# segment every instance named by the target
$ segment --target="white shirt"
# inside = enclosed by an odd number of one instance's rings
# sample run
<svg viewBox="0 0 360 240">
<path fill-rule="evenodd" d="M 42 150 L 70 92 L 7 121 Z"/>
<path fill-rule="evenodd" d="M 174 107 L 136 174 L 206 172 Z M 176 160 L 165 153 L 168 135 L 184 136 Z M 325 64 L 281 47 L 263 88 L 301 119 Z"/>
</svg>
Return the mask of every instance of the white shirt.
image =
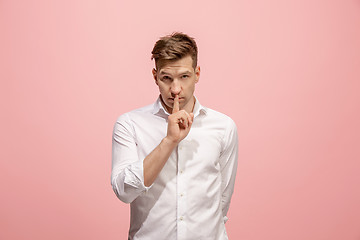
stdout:
<svg viewBox="0 0 360 240">
<path fill-rule="evenodd" d="M 131 215 L 129 235 L 129 240 L 192 240 L 196 239 L 207 240 L 223 240 L 228 239 L 225 227 L 226 217 L 234 187 L 237 164 L 238 146 L 236 125 L 231 118 L 223 114 L 202 106 L 196 98 L 194 109 L 194 120 L 189 133 L 178 145 L 174 150 L 156 179 L 150 187 L 144 186 L 143 165 L 143 160 L 161 141 L 167 135 L 167 119 L 169 115 L 161 104 L 160 98 L 153 104 L 121 115 L 117 120 L 114 127 L 112 142 L 112 168 L 111 181 L 113 189 L 119 199 L 126 203 L 131 203 Z"/>
</svg>

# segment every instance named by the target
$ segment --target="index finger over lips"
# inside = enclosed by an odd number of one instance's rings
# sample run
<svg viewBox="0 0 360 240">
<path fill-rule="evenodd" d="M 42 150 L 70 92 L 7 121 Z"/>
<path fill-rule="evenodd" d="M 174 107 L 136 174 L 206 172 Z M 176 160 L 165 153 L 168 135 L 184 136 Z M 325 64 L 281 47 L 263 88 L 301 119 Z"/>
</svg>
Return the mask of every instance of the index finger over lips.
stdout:
<svg viewBox="0 0 360 240">
<path fill-rule="evenodd" d="M 174 101 L 172 113 L 175 113 L 179 111 L 179 97 L 177 94 L 174 99 Z"/>
</svg>

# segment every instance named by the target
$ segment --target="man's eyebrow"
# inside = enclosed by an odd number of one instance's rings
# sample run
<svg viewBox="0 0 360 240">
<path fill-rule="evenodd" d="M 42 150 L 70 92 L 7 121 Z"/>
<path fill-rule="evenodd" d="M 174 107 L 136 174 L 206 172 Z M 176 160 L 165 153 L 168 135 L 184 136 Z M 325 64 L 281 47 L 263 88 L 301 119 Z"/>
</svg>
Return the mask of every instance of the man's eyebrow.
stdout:
<svg viewBox="0 0 360 240">
<path fill-rule="evenodd" d="M 163 75 L 171 75 L 171 74 L 164 71 L 160 71 L 160 73 L 158 74 Z"/>
<path fill-rule="evenodd" d="M 177 75 L 191 74 L 192 74 L 192 72 L 187 70 L 183 72 L 181 72 Z M 162 75 L 173 75 L 169 73 L 164 71 L 160 71 L 161 72 L 158 74 Z"/>
<path fill-rule="evenodd" d="M 187 70 L 187 71 L 179 73 L 179 75 L 188 74 L 192 74 L 192 72 L 191 72 Z"/>
</svg>

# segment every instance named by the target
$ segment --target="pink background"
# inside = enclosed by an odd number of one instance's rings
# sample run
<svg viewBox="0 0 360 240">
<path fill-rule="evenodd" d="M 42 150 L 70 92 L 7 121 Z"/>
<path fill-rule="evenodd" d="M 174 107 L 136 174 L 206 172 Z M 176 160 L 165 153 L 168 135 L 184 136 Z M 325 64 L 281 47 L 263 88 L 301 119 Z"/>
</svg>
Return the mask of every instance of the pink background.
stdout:
<svg viewBox="0 0 360 240">
<path fill-rule="evenodd" d="M 159 37 L 177 30 L 195 36 L 199 46 L 199 61 L 202 71 L 196 94 L 202 104 L 230 115 L 238 125 L 240 150 L 238 173 L 227 225 L 230 240 L 360 240 L 360 4 L 358 0 L 193 1 L 100 1 L 90 0 L 44 1 L 20 1 L 0 0 L 0 105 L 1 113 L 0 190 L 0 239 L 53 239 L 126 239 L 129 225 L 129 206 L 117 199 L 110 186 L 111 156 L 111 135 L 114 122 L 121 113 L 154 102 L 159 92 L 152 79 L 150 55 L 153 45 Z"/>
</svg>

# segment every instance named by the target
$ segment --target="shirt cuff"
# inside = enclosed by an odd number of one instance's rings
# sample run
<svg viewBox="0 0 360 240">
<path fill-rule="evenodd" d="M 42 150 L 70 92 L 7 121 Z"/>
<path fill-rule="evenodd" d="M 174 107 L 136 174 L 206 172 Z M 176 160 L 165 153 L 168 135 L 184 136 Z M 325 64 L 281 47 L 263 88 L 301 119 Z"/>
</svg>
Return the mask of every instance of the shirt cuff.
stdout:
<svg viewBox="0 0 360 240">
<path fill-rule="evenodd" d="M 144 185 L 143 162 L 144 161 L 137 161 L 129 166 L 128 168 L 125 168 L 125 173 L 124 183 L 133 187 L 136 188 L 141 191 L 143 190 L 147 191 L 151 188 L 153 184 L 151 186 L 147 187 Z"/>
</svg>

